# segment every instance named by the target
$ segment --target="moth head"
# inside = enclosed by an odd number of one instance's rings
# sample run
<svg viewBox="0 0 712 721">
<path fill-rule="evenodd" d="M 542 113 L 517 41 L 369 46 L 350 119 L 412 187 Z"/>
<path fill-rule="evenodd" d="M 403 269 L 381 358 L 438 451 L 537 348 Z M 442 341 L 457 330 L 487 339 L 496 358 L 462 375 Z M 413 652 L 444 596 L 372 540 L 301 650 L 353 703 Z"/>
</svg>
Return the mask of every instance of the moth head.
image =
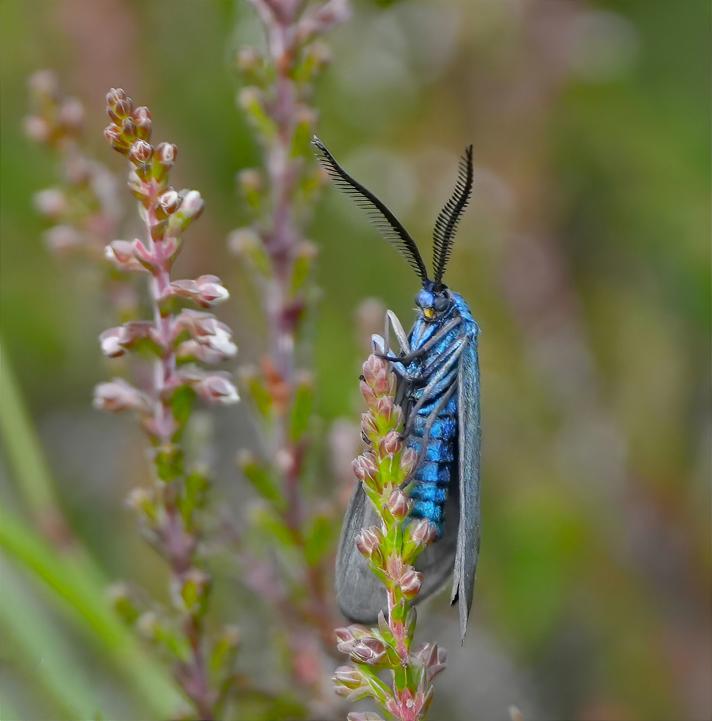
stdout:
<svg viewBox="0 0 712 721">
<path fill-rule="evenodd" d="M 416 296 L 415 301 L 424 319 L 429 322 L 433 322 L 450 309 L 453 301 L 446 286 L 442 284 L 436 284 L 431 281 L 426 281 L 421 289 Z"/>
</svg>

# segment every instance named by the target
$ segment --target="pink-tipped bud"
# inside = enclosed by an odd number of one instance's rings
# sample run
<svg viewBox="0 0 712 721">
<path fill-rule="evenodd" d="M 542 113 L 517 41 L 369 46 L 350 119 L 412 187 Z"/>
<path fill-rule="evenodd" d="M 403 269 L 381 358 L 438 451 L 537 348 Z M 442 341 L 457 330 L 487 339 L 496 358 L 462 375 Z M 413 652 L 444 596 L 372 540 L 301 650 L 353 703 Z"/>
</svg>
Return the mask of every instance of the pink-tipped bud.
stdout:
<svg viewBox="0 0 712 721">
<path fill-rule="evenodd" d="M 384 418 L 384 420 L 390 420 L 394 412 L 395 405 L 392 397 L 388 396 L 384 396 L 377 399 L 375 409 L 376 414 Z"/>
<path fill-rule="evenodd" d="M 121 88 L 111 88 L 107 93 L 105 97 L 107 107 L 114 108 L 118 102 L 128 99 L 127 93 Z"/>
<path fill-rule="evenodd" d="M 114 149 L 124 154 L 128 153 L 129 144 L 123 137 L 120 128 L 113 124 L 109 124 L 104 130 L 104 136 Z"/>
<path fill-rule="evenodd" d="M 418 594 L 422 585 L 423 578 L 423 574 L 417 571 L 413 567 L 408 567 L 406 571 L 402 574 L 398 580 L 398 583 L 403 594 L 408 598 L 412 599 Z"/>
<path fill-rule="evenodd" d="M 198 190 L 190 190 L 184 197 L 180 207 L 180 211 L 186 218 L 193 219 L 198 217 L 202 212 L 204 208 L 204 201 Z"/>
<path fill-rule="evenodd" d="M 427 643 L 415 652 L 414 657 L 425 669 L 428 682 L 431 682 L 437 674 L 444 670 L 447 664 L 447 654 L 446 650 L 433 643 Z"/>
<path fill-rule="evenodd" d="M 379 552 L 382 535 L 377 527 L 373 526 L 364 529 L 357 535 L 355 543 L 357 549 L 364 557 L 369 559 Z"/>
<path fill-rule="evenodd" d="M 369 411 L 361 415 L 361 432 L 362 436 L 365 440 L 370 442 L 371 438 L 379 432 L 374 417 Z"/>
<path fill-rule="evenodd" d="M 145 106 L 140 106 L 135 109 L 132 116 L 136 129 L 136 134 L 139 139 L 143 140 L 147 140 L 151 137 L 152 123 L 150 110 Z"/>
<path fill-rule="evenodd" d="M 195 390 L 200 397 L 207 402 L 215 404 L 228 405 L 236 403 L 239 399 L 239 395 L 235 386 L 229 379 L 228 375 L 215 373 L 204 377 L 195 385 Z"/>
<path fill-rule="evenodd" d="M 410 503 L 408 497 L 399 489 L 395 489 L 390 496 L 387 503 L 387 508 L 394 518 L 401 520 L 408 516 L 410 509 Z"/>
<path fill-rule="evenodd" d="M 122 344 L 123 334 L 121 327 L 117 327 L 106 330 L 100 334 L 100 345 L 102 353 L 107 357 L 114 358 L 124 355 L 126 351 Z"/>
<path fill-rule="evenodd" d="M 403 441 L 400 435 L 397 431 L 389 431 L 379 444 L 379 452 L 382 456 L 393 455 L 397 454 L 403 448 Z"/>
<path fill-rule="evenodd" d="M 364 680 L 363 676 L 359 670 L 351 666 L 341 666 L 335 670 L 331 680 L 334 686 L 334 692 L 341 696 L 349 696 L 355 691 L 364 685 Z"/>
<path fill-rule="evenodd" d="M 410 527 L 410 537 L 413 542 L 420 546 L 425 546 L 435 541 L 438 537 L 437 526 L 426 519 L 420 519 L 414 521 Z"/>
<path fill-rule="evenodd" d="M 378 399 L 370 386 L 362 379 L 360 382 L 360 389 L 362 396 L 369 408 L 375 408 Z"/>
<path fill-rule="evenodd" d="M 413 471 L 416 464 L 418 455 L 414 449 L 410 448 L 405 448 L 401 456 L 401 469 L 403 470 L 404 478 L 408 478 Z"/>
<path fill-rule="evenodd" d="M 120 126 L 122 134 L 129 142 L 133 141 L 136 137 L 136 130 L 135 125 L 131 117 L 126 117 L 121 121 Z"/>
<path fill-rule="evenodd" d="M 166 215 L 170 215 L 177 211 L 181 204 L 181 199 L 180 195 L 176 190 L 170 189 L 161 195 L 158 202 L 161 209 Z"/>
<path fill-rule="evenodd" d="M 142 271 L 146 270 L 145 266 L 137 259 L 134 253 L 134 245 L 132 242 L 123 240 L 114 240 L 105 247 L 104 255 L 107 260 L 120 270 L 129 271 Z"/>
<path fill-rule="evenodd" d="M 122 379 L 113 379 L 112 381 L 103 383 L 96 386 L 94 393 L 93 405 L 96 409 L 112 412 L 119 412 L 127 410 L 145 410 L 147 407 L 147 401 L 143 394 L 137 389 Z"/>
<path fill-rule="evenodd" d="M 171 143 L 163 142 L 155 147 L 154 155 L 154 159 L 159 163 L 166 168 L 172 167 L 175 162 L 177 155 L 177 146 Z"/>
<path fill-rule="evenodd" d="M 365 382 L 369 385 L 377 396 L 387 395 L 390 390 L 390 382 L 389 365 L 387 361 L 373 354 L 371 354 L 362 366 L 363 377 Z"/>
<path fill-rule="evenodd" d="M 353 660 L 359 663 L 365 663 L 371 665 L 377 664 L 384 656 L 386 652 L 386 646 L 380 639 L 373 637 L 367 637 L 361 639 L 353 645 L 350 651 L 350 655 Z"/>
<path fill-rule="evenodd" d="M 138 140 L 132 144 L 129 153 L 129 160 L 136 165 L 141 165 L 147 163 L 152 158 L 153 152 L 152 146 L 147 142 L 143 140 Z"/>
<path fill-rule="evenodd" d="M 369 453 L 364 453 L 355 458 L 352 464 L 352 467 L 354 474 L 358 480 L 362 481 L 375 479 L 378 472 L 378 467 L 376 464 L 373 454 Z"/>
</svg>

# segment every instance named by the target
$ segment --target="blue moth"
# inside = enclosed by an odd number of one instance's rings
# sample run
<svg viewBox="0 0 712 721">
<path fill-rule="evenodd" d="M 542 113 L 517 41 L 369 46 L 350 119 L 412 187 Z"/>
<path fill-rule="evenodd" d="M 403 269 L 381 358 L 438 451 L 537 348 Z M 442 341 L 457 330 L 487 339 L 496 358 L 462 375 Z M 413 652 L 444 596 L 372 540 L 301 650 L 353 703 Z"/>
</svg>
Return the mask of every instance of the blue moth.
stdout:
<svg viewBox="0 0 712 721">
<path fill-rule="evenodd" d="M 458 603 L 461 638 L 465 635 L 472 601 L 480 538 L 480 421 L 478 347 L 479 328 L 465 300 L 443 283 L 457 227 L 471 196 L 473 181 L 472 145 L 463 154 L 454 191 L 438 215 L 434 229 L 432 277 L 428 273 L 415 241 L 384 203 L 351 176 L 338 163 L 323 143 L 316 136 L 312 141 L 320 161 L 337 186 L 353 197 L 367 212 L 384 237 L 404 256 L 423 284 L 415 298 L 418 315 L 407 336 L 395 314 L 388 312 L 384 337 L 374 336 L 374 350 L 390 361 L 397 378 L 397 400 L 405 414 L 404 442 L 417 453 L 417 461 L 407 487 L 412 501 L 411 517 L 428 519 L 437 528 L 438 538 L 420 555 L 416 567 L 425 573 L 419 601 L 438 590 L 452 573 L 451 604 Z M 355 538 L 361 529 L 376 522 L 375 515 L 360 484 L 356 485 L 344 520 L 336 564 L 336 595 L 343 615 L 358 623 L 375 623 L 380 610 L 386 605 L 385 592 L 371 573 L 367 562 L 355 548 Z M 389 348 L 390 327 L 394 330 L 400 349 L 396 356 Z"/>
</svg>

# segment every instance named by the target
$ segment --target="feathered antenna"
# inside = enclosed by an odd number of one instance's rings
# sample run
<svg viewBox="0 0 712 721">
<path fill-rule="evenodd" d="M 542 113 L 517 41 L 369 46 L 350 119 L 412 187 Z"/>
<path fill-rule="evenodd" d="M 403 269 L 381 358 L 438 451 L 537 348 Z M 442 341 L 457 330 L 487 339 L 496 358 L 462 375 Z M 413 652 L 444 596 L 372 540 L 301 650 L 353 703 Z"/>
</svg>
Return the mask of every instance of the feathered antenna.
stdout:
<svg viewBox="0 0 712 721">
<path fill-rule="evenodd" d="M 460 219 L 470 199 L 473 185 L 473 147 L 469 144 L 460 160 L 458 178 L 453 194 L 441 210 L 436 221 L 433 234 L 434 243 L 433 252 L 433 272 L 435 284 L 440 285 L 451 254 L 456 230 Z"/>
<path fill-rule="evenodd" d="M 318 137 L 314 136 L 311 142 L 316 149 L 318 159 L 338 187 L 353 197 L 358 205 L 366 210 L 371 220 L 386 240 L 394 246 L 406 259 L 419 276 L 423 282 L 427 281 L 427 270 L 414 240 L 388 208 L 373 194 L 354 179 L 339 165 L 330 152 Z"/>
</svg>

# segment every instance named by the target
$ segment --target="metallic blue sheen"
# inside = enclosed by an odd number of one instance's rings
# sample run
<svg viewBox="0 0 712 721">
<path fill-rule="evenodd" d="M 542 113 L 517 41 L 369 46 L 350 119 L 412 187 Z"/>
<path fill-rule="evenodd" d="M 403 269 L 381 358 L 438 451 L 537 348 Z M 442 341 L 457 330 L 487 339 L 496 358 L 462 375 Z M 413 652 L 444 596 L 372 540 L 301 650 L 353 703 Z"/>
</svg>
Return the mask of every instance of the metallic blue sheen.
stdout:
<svg viewBox="0 0 712 721">
<path fill-rule="evenodd" d="M 444 507 L 451 484 L 457 483 L 459 462 L 458 452 L 459 414 L 458 378 L 461 366 L 458 359 L 452 359 L 453 353 L 464 344 L 475 343 L 479 330 L 464 299 L 459 294 L 447 291 L 452 304 L 430 321 L 421 314 L 417 319 L 409 335 L 410 350 L 414 355 L 439 333 L 444 333 L 434 345 L 401 368 L 401 374 L 407 382 L 406 407 L 412 409 L 422 402 L 410 424 L 410 432 L 405 443 L 419 455 L 419 461 L 414 472 L 410 492 L 413 503 L 411 517 L 428 519 L 437 527 L 439 535 L 443 534 Z M 418 295 L 417 302 L 421 308 L 432 308 L 435 294 L 424 288 Z M 426 388 L 442 369 L 442 374 L 431 389 Z M 443 329 L 454 320 L 458 321 L 448 332 Z M 427 432 L 426 449 L 422 450 L 423 438 Z M 447 394 L 451 395 L 442 406 Z M 450 359 L 451 365 L 444 369 Z"/>
</svg>

